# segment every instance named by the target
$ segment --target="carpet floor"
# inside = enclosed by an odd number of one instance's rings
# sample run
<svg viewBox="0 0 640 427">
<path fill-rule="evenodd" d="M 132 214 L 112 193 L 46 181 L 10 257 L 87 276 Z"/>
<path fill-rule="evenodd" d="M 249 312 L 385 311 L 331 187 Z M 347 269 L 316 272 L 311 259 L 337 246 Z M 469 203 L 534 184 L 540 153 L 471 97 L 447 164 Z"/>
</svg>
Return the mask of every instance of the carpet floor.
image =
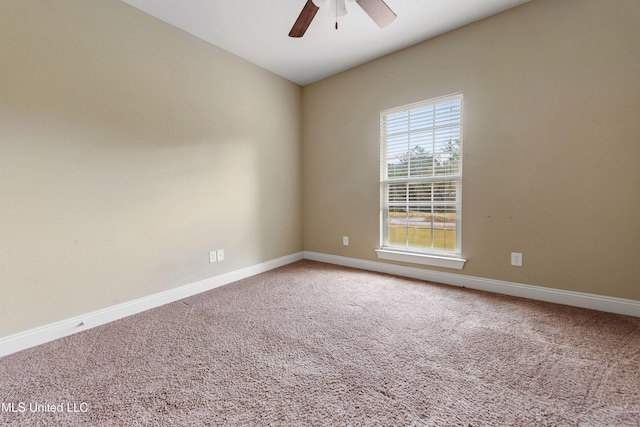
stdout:
<svg viewBox="0 0 640 427">
<path fill-rule="evenodd" d="M 33 426 L 228 426 L 640 426 L 640 318 L 635 318 L 451 287 L 308 261 L 302 261 L 0 359 L 0 425 Z"/>
</svg>

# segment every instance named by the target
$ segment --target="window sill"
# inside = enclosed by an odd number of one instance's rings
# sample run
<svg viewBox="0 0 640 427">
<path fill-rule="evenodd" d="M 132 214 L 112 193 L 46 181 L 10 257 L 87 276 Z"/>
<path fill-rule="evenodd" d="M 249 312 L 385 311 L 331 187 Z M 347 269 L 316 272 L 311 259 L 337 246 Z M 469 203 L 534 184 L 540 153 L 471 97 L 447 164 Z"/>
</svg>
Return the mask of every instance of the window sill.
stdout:
<svg viewBox="0 0 640 427">
<path fill-rule="evenodd" d="M 377 257 L 381 259 L 411 263 L 431 266 L 462 270 L 466 261 L 467 260 L 455 257 L 439 256 L 426 254 L 422 254 L 385 249 L 376 249 Z"/>
</svg>

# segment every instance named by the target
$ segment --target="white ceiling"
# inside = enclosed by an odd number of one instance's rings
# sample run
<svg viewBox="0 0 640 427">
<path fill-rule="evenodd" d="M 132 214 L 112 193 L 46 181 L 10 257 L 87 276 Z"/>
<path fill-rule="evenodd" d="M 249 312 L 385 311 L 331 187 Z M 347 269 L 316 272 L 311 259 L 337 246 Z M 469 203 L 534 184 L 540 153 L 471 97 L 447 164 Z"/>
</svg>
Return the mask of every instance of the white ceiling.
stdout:
<svg viewBox="0 0 640 427">
<path fill-rule="evenodd" d="M 384 29 L 380 29 L 356 3 L 346 2 L 347 15 L 338 18 L 339 30 L 335 30 L 335 18 L 327 17 L 324 8 L 320 9 L 303 38 L 288 38 L 289 32 L 307 0 L 121 0 L 157 18 L 298 84 L 305 85 L 467 24 L 529 1 L 525 0 L 384 0 L 399 17 Z"/>
</svg>

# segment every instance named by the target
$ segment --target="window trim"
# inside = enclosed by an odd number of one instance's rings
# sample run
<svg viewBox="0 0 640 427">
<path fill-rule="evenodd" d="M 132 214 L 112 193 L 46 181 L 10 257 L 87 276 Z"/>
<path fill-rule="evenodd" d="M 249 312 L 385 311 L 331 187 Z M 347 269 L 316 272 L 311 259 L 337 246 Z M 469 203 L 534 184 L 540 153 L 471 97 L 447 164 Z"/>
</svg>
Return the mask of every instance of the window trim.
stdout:
<svg viewBox="0 0 640 427">
<path fill-rule="evenodd" d="M 380 145 L 381 149 L 380 156 L 381 167 L 380 172 L 380 244 L 376 252 L 379 259 L 411 263 L 455 269 L 462 269 L 466 261 L 462 256 L 461 239 L 462 221 L 461 217 L 462 185 L 462 167 L 459 176 L 454 177 L 457 183 L 457 193 L 456 208 L 458 220 L 456 227 L 456 252 L 451 252 L 427 249 L 422 250 L 385 245 L 388 231 L 384 222 L 389 219 L 385 217 L 385 200 L 386 186 L 390 184 L 386 175 L 387 157 L 383 122 L 385 118 L 393 114 L 408 111 L 442 103 L 452 100 L 460 100 L 461 106 L 460 117 L 461 121 L 460 132 L 460 141 L 463 146 L 463 123 L 464 107 L 463 92 L 453 94 L 384 110 L 380 114 Z M 446 176 L 426 178 L 427 180 L 446 180 Z M 416 178 L 417 182 L 425 178 Z"/>
<path fill-rule="evenodd" d="M 439 267 L 462 270 L 467 260 L 456 256 L 435 255 L 425 252 L 412 252 L 383 247 L 383 248 L 375 250 L 379 259 L 418 264 Z"/>
</svg>

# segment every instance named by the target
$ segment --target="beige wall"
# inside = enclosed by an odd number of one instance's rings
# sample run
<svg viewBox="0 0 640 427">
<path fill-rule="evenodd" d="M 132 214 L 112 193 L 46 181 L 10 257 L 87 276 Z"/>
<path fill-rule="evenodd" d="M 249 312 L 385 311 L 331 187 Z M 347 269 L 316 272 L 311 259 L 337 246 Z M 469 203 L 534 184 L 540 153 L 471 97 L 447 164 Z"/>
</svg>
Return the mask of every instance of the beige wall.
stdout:
<svg viewBox="0 0 640 427">
<path fill-rule="evenodd" d="M 300 87 L 156 20 L 117 0 L 3 1 L 0 16 L 0 324 L 1 337 L 265 261 L 302 250 L 300 155 L 301 91 Z M 208 251 L 224 247 L 227 259 L 222 263 L 208 264 Z"/>
<path fill-rule="evenodd" d="M 636 0 L 537 0 L 303 88 L 303 201 L 305 250 L 376 261 L 374 250 L 379 244 L 379 112 L 384 109 L 460 91 L 464 92 L 463 256 L 469 260 L 461 274 L 640 300 L 640 165 L 640 3 Z M 523 253 L 524 267 L 518 268 L 509 265 L 511 251 Z M 342 235 L 350 235 L 350 246 L 342 247 Z"/>
</svg>

